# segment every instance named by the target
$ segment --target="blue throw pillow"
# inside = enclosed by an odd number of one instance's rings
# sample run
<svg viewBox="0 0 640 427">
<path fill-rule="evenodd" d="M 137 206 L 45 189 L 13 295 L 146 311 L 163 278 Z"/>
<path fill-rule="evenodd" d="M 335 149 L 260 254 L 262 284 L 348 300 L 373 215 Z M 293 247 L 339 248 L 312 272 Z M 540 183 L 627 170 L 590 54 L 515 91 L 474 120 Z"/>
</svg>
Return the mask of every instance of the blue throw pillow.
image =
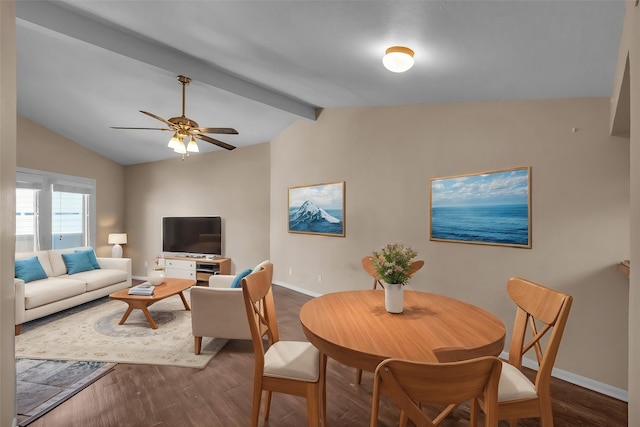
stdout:
<svg viewBox="0 0 640 427">
<path fill-rule="evenodd" d="M 67 273 L 71 275 L 80 272 L 94 270 L 94 269 L 89 256 L 86 252 L 75 252 L 73 253 L 65 253 L 61 254 L 67 268 Z"/>
<path fill-rule="evenodd" d="M 15 260 L 15 277 L 22 280 L 26 283 L 33 281 L 47 278 L 47 275 L 39 261 L 38 256 L 33 256 L 33 257 Z"/>
<path fill-rule="evenodd" d="M 240 288 L 241 286 L 242 279 L 247 276 L 253 272 L 253 268 L 249 268 L 236 275 L 230 287 L 233 288 Z"/>
<path fill-rule="evenodd" d="M 95 253 L 93 249 L 87 249 L 83 250 L 75 250 L 76 253 L 86 253 L 88 256 L 93 267 L 93 269 L 100 269 L 101 267 L 96 258 Z"/>
</svg>

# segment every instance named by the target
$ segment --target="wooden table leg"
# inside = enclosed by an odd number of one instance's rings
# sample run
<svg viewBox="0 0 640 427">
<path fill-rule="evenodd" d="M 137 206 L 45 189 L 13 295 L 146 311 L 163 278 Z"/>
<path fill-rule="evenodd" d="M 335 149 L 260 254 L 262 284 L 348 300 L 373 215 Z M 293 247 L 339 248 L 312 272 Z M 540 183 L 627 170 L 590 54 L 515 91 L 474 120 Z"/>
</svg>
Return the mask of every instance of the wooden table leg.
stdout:
<svg viewBox="0 0 640 427">
<path fill-rule="evenodd" d="M 158 327 L 151 315 L 148 309 L 149 303 L 145 301 L 141 301 L 135 300 L 137 301 L 127 301 L 128 307 L 122 318 L 119 323 L 120 325 L 124 324 L 124 323 L 132 311 L 132 310 L 136 308 L 141 310 L 149 323 L 152 329 L 157 329 Z"/>
<path fill-rule="evenodd" d="M 140 307 L 140 308 L 144 314 L 148 321 L 152 329 L 157 329 L 158 327 L 151 315 L 146 305 L 142 307 Z"/>
<path fill-rule="evenodd" d="M 123 325 L 126 320 L 132 311 L 134 307 L 128 301 L 128 307 L 124 314 L 119 323 L 119 325 Z"/>
<path fill-rule="evenodd" d="M 179 295 L 182 300 L 183 303 L 186 311 L 190 311 L 190 308 L 187 302 L 183 293 L 184 292 L 180 292 Z"/>
</svg>

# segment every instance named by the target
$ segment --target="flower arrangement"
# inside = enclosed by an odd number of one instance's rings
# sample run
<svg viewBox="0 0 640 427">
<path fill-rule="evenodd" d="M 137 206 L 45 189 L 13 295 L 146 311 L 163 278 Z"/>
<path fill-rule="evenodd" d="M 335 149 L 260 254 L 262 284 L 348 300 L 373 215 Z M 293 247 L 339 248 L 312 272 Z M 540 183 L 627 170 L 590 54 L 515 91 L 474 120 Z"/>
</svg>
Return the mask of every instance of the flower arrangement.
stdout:
<svg viewBox="0 0 640 427">
<path fill-rule="evenodd" d="M 418 255 L 416 251 L 399 243 L 389 244 L 377 251 L 373 251 L 373 259 L 372 263 L 376 272 L 381 279 L 388 284 L 399 284 L 406 285 L 410 278 L 409 270 L 412 259 Z"/>
</svg>

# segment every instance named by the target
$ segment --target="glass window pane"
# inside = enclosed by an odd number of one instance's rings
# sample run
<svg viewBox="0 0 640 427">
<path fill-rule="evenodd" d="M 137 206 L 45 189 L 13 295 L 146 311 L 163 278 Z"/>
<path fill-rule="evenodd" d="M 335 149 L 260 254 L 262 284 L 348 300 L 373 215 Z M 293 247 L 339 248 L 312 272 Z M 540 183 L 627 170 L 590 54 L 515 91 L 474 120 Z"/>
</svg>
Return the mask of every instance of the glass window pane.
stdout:
<svg viewBox="0 0 640 427">
<path fill-rule="evenodd" d="M 52 192 L 52 245 L 54 249 L 61 249 L 81 246 L 85 246 L 84 195 L 76 193 L 56 192 Z"/>
<path fill-rule="evenodd" d="M 16 252 L 30 252 L 35 251 L 37 247 L 36 243 L 37 217 L 37 195 L 39 190 L 23 189 L 16 189 Z"/>
</svg>

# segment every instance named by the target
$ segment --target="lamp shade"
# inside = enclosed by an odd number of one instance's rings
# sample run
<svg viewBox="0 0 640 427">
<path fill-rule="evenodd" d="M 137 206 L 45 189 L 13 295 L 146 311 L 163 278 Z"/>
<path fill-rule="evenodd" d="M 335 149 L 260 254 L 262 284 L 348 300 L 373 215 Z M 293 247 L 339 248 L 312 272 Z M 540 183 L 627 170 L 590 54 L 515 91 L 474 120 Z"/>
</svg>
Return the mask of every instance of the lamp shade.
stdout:
<svg viewBox="0 0 640 427">
<path fill-rule="evenodd" d="M 110 233 L 108 237 L 108 243 L 111 244 L 127 244 L 127 233 Z"/>
<path fill-rule="evenodd" d="M 383 65 L 390 71 L 397 73 L 401 73 L 410 69 L 414 64 L 414 60 L 413 58 L 414 54 L 413 50 L 403 46 L 394 46 L 387 49 L 384 57 L 383 58 Z"/>
</svg>

